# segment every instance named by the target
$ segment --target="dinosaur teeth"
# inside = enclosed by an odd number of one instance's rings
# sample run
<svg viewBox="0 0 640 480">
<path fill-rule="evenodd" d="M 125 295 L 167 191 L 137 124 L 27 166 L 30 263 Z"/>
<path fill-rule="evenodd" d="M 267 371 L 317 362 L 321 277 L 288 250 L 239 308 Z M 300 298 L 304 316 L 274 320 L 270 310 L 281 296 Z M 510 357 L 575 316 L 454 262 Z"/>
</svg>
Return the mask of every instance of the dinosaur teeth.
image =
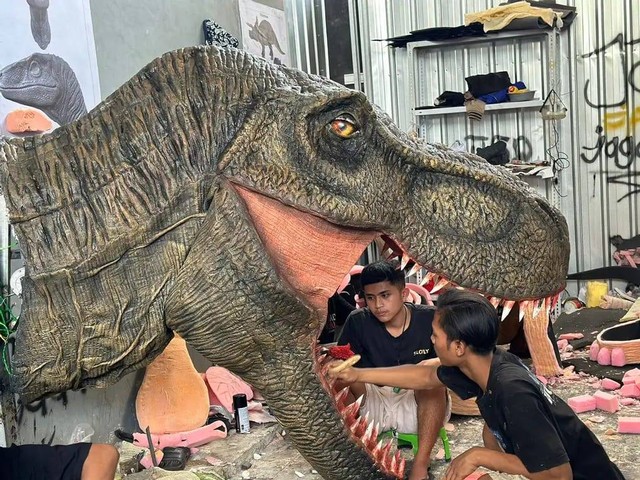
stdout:
<svg viewBox="0 0 640 480">
<path fill-rule="evenodd" d="M 403 271 L 411 259 L 407 253 L 403 251 L 402 255 L 400 269 Z"/>
<path fill-rule="evenodd" d="M 537 317 L 540 312 L 545 304 L 545 303 L 544 299 L 538 299 L 540 300 L 533 301 L 533 318 Z"/>
<path fill-rule="evenodd" d="M 504 321 L 507 317 L 515 304 L 515 301 L 511 300 L 504 300 L 502 314 L 501 320 Z"/>
<path fill-rule="evenodd" d="M 420 286 L 424 286 L 431 282 L 431 281 L 435 279 L 436 276 L 435 273 L 431 272 L 427 272 L 420 283 Z"/>
<path fill-rule="evenodd" d="M 355 422 L 350 428 L 351 431 L 356 438 L 361 438 L 364 433 L 366 430 L 367 426 L 367 422 L 365 418 L 361 417 L 355 420 Z"/>
<path fill-rule="evenodd" d="M 436 293 L 447 285 L 449 282 L 446 278 L 442 277 L 438 281 L 435 285 L 431 290 L 430 293 L 436 294 L 434 293 Z"/>
<path fill-rule="evenodd" d="M 403 456 L 399 461 L 399 465 L 396 473 L 398 478 L 404 478 L 405 469 L 406 465 L 406 460 Z"/>
<path fill-rule="evenodd" d="M 358 400 L 355 402 L 345 407 L 342 411 L 344 417 L 346 421 L 350 424 L 355 421 L 355 419 L 358 413 L 360 408 L 360 404 L 362 400 L 360 400 L 362 397 L 359 398 L 360 402 Z"/>
<path fill-rule="evenodd" d="M 412 267 L 408 273 L 407 276 L 410 277 L 415 274 L 423 268 L 416 262 Z"/>
<path fill-rule="evenodd" d="M 503 300 L 497 297 L 491 297 L 488 299 L 492 306 L 497 309 L 502 301 Z"/>
<path fill-rule="evenodd" d="M 334 396 L 336 402 L 339 407 L 344 407 L 345 401 L 349 393 L 349 387 L 345 387 L 336 394 Z"/>
</svg>

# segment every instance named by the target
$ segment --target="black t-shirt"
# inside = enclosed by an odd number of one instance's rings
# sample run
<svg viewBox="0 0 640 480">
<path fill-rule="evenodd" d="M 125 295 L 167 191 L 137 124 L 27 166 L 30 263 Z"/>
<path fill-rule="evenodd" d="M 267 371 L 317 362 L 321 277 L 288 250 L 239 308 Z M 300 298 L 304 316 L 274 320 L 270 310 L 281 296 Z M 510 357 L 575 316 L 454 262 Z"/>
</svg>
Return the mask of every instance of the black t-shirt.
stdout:
<svg viewBox="0 0 640 480">
<path fill-rule="evenodd" d="M 361 355 L 362 359 L 358 362 L 357 367 L 387 367 L 405 364 L 416 364 L 422 361 L 436 356 L 431 342 L 432 324 L 435 308 L 422 305 L 407 304 L 406 305 L 411 313 L 411 319 L 407 328 L 400 336 L 394 337 L 388 332 L 384 324 L 373 315 L 368 308 L 359 309 L 352 312 L 348 317 L 338 342 L 339 345 L 350 344 L 352 352 Z"/>
<path fill-rule="evenodd" d="M 569 462 L 572 468 L 574 480 L 600 479 L 615 480 L 625 480 L 619 470 L 610 460 L 600 442 L 565 402 L 546 388 L 516 356 L 498 349 L 494 352 L 486 392 L 482 392 L 479 386 L 467 377 L 456 367 L 439 366 L 437 374 L 440 380 L 464 400 L 477 395 L 476 402 L 483 418 L 506 453 L 515 454 L 523 463 L 529 472 L 534 473 L 550 469 Z"/>
</svg>

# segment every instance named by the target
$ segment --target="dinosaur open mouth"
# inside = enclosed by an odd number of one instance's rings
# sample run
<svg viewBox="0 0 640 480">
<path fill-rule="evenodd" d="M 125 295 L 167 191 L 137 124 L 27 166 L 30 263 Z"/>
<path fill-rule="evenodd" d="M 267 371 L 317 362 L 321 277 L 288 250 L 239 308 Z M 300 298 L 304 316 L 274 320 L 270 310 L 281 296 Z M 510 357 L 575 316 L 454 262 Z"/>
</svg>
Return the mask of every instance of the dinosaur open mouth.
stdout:
<svg viewBox="0 0 640 480">
<path fill-rule="evenodd" d="M 328 300 L 345 281 L 345 273 L 349 271 L 369 244 L 377 238 L 382 238 L 385 244 L 382 255 L 386 258 L 398 257 L 403 268 L 408 268 L 410 277 L 415 272 L 427 270 L 415 291 L 421 298 L 436 294 L 446 288 L 457 287 L 456 283 L 442 274 L 428 271 L 428 266 L 422 266 L 412 258 L 402 245 L 383 232 L 342 227 L 317 216 L 283 204 L 279 201 L 234 184 L 233 188 L 244 202 L 255 228 L 281 279 L 315 314 L 319 320 L 317 334 L 311 346 L 315 372 L 322 386 L 332 399 L 351 440 L 368 454 L 383 473 L 392 477 L 403 478 L 406 462 L 399 451 L 394 452 L 392 440 L 378 441 L 379 426 L 360 415 L 361 398 L 348 404 L 348 387 L 337 392 L 333 381 L 326 374 L 325 354 L 316 341 L 323 328 L 327 314 Z M 499 298 L 484 294 L 496 308 L 500 308 L 503 321 L 514 307 L 518 308 L 520 320 L 528 318 L 532 324 L 539 318 L 545 317 L 545 325 L 551 308 L 557 303 L 558 296 L 517 302 L 513 300 Z"/>
</svg>

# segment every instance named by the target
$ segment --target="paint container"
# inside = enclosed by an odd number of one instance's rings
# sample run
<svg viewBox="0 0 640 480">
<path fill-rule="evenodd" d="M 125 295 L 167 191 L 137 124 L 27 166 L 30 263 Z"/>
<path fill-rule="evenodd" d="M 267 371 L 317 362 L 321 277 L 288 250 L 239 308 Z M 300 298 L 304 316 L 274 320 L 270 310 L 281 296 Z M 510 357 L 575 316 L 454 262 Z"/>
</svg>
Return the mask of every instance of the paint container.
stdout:
<svg viewBox="0 0 640 480">
<path fill-rule="evenodd" d="M 236 433 L 250 433 L 250 425 L 248 411 L 248 407 L 247 398 L 245 394 L 237 394 L 233 396 L 233 403 L 235 422 Z"/>
<path fill-rule="evenodd" d="M 579 299 L 575 297 L 570 297 L 565 300 L 563 304 L 564 312 L 570 314 L 580 309 L 585 307 L 585 304 Z"/>
</svg>

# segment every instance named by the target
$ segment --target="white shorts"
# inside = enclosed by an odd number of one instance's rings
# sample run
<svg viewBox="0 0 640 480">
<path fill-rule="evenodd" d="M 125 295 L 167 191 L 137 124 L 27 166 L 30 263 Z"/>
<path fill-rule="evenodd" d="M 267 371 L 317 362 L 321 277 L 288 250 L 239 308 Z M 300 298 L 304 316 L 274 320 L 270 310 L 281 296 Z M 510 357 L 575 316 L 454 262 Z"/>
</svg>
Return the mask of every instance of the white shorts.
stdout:
<svg viewBox="0 0 640 480">
<path fill-rule="evenodd" d="M 413 390 L 399 389 L 395 389 L 391 387 L 365 383 L 366 394 L 365 399 L 360 409 L 360 415 L 368 415 L 368 420 L 379 423 L 380 432 L 394 429 L 401 433 L 410 433 L 414 434 L 418 433 L 417 414 L 417 405 Z M 444 423 L 448 422 L 451 414 L 451 399 L 447 393 L 447 405 Z"/>
</svg>

